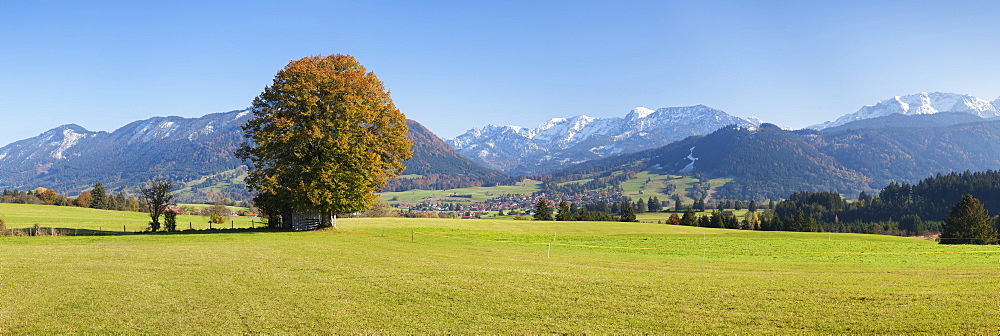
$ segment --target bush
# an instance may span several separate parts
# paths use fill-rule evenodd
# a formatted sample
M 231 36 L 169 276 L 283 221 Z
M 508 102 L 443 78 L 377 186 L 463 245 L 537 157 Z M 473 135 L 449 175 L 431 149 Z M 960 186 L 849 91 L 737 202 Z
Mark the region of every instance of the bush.
M 212 214 L 211 214 L 209 222 L 214 225 L 222 225 L 226 221 L 226 217 L 223 216 L 215 213 L 214 213 Z
M 164 224 L 166 231 L 171 232 L 176 231 L 176 219 L 177 213 L 170 210 L 164 211 Z

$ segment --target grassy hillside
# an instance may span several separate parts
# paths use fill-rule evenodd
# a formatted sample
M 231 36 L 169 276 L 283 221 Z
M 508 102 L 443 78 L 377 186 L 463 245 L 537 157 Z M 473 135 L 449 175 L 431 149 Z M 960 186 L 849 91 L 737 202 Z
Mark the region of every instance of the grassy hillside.
M 419 190 L 415 189 L 401 192 L 385 192 L 380 195 L 380 199 L 394 203 L 410 204 L 424 202 L 464 203 L 485 201 L 499 195 L 510 194 L 518 194 L 529 195 L 535 191 L 539 190 L 538 186 L 540 182 L 528 179 L 526 179 L 511 186 L 477 187 L 449 189 L 445 190 Z M 471 195 L 471 198 L 467 197 L 456 197 L 456 195 Z
M 897 237 L 837 234 L 753 232 L 633 223 L 544 222 L 386 218 L 341 220 L 342 230 L 293 233 L 278 232 L 68 237 L 0 237 L 0 275 L 5 285 L 0 287 L 0 333 L 28 334 L 79 333 L 235 334 L 240 333 L 627 333 L 688 334 L 830 333 L 841 334 L 957 333 L 996 334 L 1000 331 L 995 294 L 1000 246 L 943 246 L 927 241 Z

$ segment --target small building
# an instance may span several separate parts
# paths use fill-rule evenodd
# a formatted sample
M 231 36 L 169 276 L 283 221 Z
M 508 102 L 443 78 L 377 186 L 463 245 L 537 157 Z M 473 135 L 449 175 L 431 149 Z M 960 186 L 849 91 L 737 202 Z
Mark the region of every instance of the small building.
M 296 212 L 294 213 L 286 213 L 282 214 L 282 221 L 283 227 L 297 231 L 317 230 L 321 225 L 322 221 L 320 212 Z

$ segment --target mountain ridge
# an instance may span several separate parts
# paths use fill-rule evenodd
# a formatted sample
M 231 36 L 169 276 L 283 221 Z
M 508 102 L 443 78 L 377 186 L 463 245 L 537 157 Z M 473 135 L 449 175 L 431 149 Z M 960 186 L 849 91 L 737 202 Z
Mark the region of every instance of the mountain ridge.
M 204 185 L 204 190 L 193 190 L 187 198 L 194 201 L 210 201 L 214 198 L 248 199 L 248 192 L 241 183 L 240 172 L 245 170 L 243 163 L 232 154 L 244 140 L 242 127 L 252 116 L 247 108 L 190 118 L 171 116 L 150 118 L 131 122 L 111 132 L 94 132 L 75 124 L 65 124 L 46 131 L 35 137 L 17 141 L 0 148 L 0 188 L 17 189 L 31 189 L 45 187 L 63 193 L 75 193 L 86 190 L 100 180 L 110 190 L 135 192 L 139 184 L 151 179 L 169 179 L 179 183 L 186 190 L 192 189 L 187 183 L 223 175 L 236 175 L 229 181 L 220 185 Z M 435 183 L 465 186 L 477 184 L 505 182 L 510 177 L 477 165 L 459 154 L 416 121 L 407 120 L 411 128 L 407 136 L 415 141 L 413 158 L 403 164 L 408 166 L 404 174 L 432 175 Z M 407 185 L 413 185 L 421 179 L 408 179 Z
M 465 156 L 487 167 L 512 174 L 538 174 L 550 172 L 574 164 L 624 153 L 629 153 L 664 145 L 692 135 L 706 134 L 728 125 L 753 126 L 760 123 L 755 119 L 747 120 L 704 105 L 662 108 L 655 110 L 639 107 L 633 109 L 623 117 L 599 118 L 582 115 L 566 118 L 553 118 L 533 128 L 510 125 L 499 126 L 491 124 L 480 128 L 474 128 L 448 142 Z
M 771 124 L 763 124 L 757 128 L 729 126 L 707 135 L 690 137 L 663 147 L 588 162 L 554 173 L 555 177 L 568 176 L 583 178 L 586 174 L 603 175 L 623 170 L 642 171 L 664 175 L 683 175 L 710 178 L 733 178 L 730 182 L 715 189 L 715 199 L 781 199 L 796 191 L 830 191 L 852 195 L 894 182 L 914 183 L 928 176 L 966 171 L 983 171 L 1000 168 L 1000 120 L 984 120 L 976 122 L 914 127 L 850 128 L 827 131 L 790 131 Z M 924 119 L 932 116 L 924 115 L 900 116 L 906 119 Z M 923 124 L 927 121 L 917 121 L 912 124 Z
M 820 130 L 843 125 L 851 122 L 887 116 L 895 114 L 908 115 L 923 115 L 943 113 L 962 113 L 975 115 L 982 118 L 989 118 L 1000 117 L 1000 98 L 991 102 L 966 94 L 935 92 L 923 92 L 914 94 L 894 97 L 880 101 L 874 104 L 861 107 L 858 111 L 844 115 L 833 121 L 828 121 L 806 127 L 807 128 Z

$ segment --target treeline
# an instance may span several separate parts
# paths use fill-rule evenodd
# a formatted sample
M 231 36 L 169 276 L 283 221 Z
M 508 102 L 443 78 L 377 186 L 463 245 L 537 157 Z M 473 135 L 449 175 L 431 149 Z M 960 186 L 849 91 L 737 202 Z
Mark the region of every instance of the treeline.
M 989 170 L 984 172 L 972 172 L 941 174 L 926 179 L 914 185 L 903 183 L 891 183 L 876 194 L 860 193 L 857 201 L 849 202 L 836 193 L 824 192 L 797 192 L 777 204 L 772 214 L 765 220 L 769 229 L 793 231 L 817 231 L 917 235 L 941 232 L 942 224 L 955 204 L 962 200 L 964 195 L 969 194 L 982 202 L 989 213 L 1000 214 L 1000 171 Z
M 4 189 L 0 197 L 0 203 L 33 204 L 65 206 L 71 206 L 109 210 L 124 211 L 142 211 L 139 200 L 134 195 L 127 195 L 121 192 L 115 193 L 110 193 L 106 191 L 102 183 L 98 182 L 91 191 L 84 191 L 75 198 L 65 197 L 50 189 L 44 188 L 38 188 L 26 191 Z
M 554 208 L 545 200 L 539 200 L 535 207 L 534 220 L 576 221 L 609 221 L 636 222 L 636 213 L 659 211 L 663 209 L 662 203 L 657 198 L 651 198 L 647 201 L 640 200 L 634 203 L 627 200 L 619 202 L 608 202 L 604 201 L 578 204 L 574 202 L 560 201 Z

